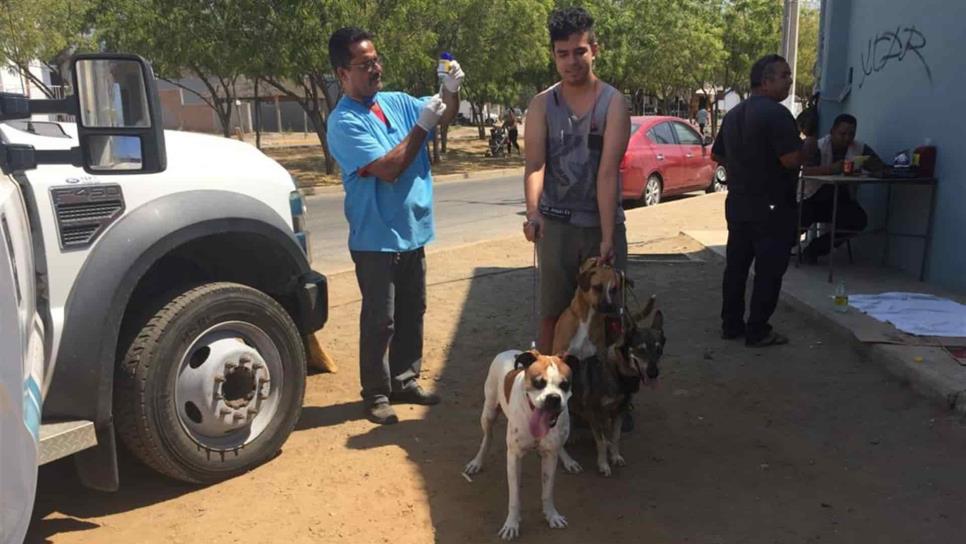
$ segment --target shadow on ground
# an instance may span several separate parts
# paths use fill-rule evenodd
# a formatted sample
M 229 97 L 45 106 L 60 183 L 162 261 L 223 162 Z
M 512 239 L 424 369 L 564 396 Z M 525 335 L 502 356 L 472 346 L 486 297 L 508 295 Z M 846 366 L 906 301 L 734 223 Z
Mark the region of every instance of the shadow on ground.
M 82 520 L 138 509 L 142 507 L 167 501 L 195 491 L 200 487 L 174 481 L 158 474 L 137 462 L 125 451 L 119 458 L 122 485 L 119 491 L 112 493 L 99 492 L 83 487 L 76 474 L 72 459 L 68 458 L 40 467 L 38 482 L 38 496 L 34 506 L 32 522 L 25 543 L 49 542 L 49 538 L 57 534 L 97 529 L 98 524 Z M 62 517 L 43 519 L 53 512 L 58 512 Z
M 718 338 L 721 266 L 701 253 L 663 261 L 645 256 L 649 247 L 634 245 L 628 271 L 642 300 L 654 292 L 664 313 L 668 340 L 659 388 L 642 392 L 635 401 L 636 430 L 621 443 L 628 465 L 606 479 L 589 470 L 579 475 L 559 475 L 555 502 L 571 525 L 565 530 L 549 530 L 540 514 L 539 463 L 534 453 L 525 460 L 523 469 L 521 542 L 540 543 L 648 542 L 655 543 L 955 542 L 966 532 L 960 506 L 966 502 L 966 471 L 961 470 L 966 438 L 962 423 L 858 356 L 849 343 L 782 304 L 773 323 L 793 339 L 788 346 L 756 350 Z M 280 531 L 290 522 L 300 531 L 308 518 L 324 527 L 318 541 L 333 542 L 346 527 L 349 542 L 493 543 L 506 515 L 504 421 L 499 422 L 485 470 L 468 482 L 460 472 L 479 446 L 483 380 L 492 357 L 503 349 L 528 347 L 533 332 L 531 268 L 490 267 L 474 269 L 472 280 L 445 280 L 429 287 L 427 335 L 438 345 L 443 330 L 456 323 L 452 342 L 427 356 L 443 363 L 434 379 L 445 400 L 418 417 L 405 417 L 399 425 L 381 427 L 356 424 L 362 413 L 361 404 L 348 400 L 358 391 L 354 376 L 344 375 L 338 400 L 307 406 L 291 443 L 303 444 L 252 478 L 267 488 L 277 473 L 289 477 L 277 481 L 295 490 L 301 474 L 311 470 L 334 472 L 339 486 L 309 497 L 320 500 L 298 518 L 285 517 L 294 506 L 284 503 L 288 490 L 273 489 Z M 53 534 L 90 529 L 97 525 L 76 519 L 100 517 L 178 498 L 198 490 L 165 479 L 127 461 L 122 466 L 122 489 L 114 495 L 83 490 L 63 462 L 43 469 L 41 485 L 50 489 L 37 504 L 37 517 L 56 511 L 65 517 L 34 523 L 30 542 L 41 542 Z M 570 451 L 588 469 L 595 449 L 587 431 L 575 431 Z M 367 451 L 365 474 L 352 465 L 354 455 L 337 452 L 344 447 Z M 427 499 L 429 528 L 404 504 Z M 400 447 L 409 463 L 378 464 L 395 453 Z M 325 464 L 326 450 L 338 453 L 341 464 Z M 252 487 L 230 482 L 225 488 L 250 493 Z M 413 471 L 424 489 L 409 490 Z M 407 487 L 404 502 L 397 501 L 399 481 Z M 343 517 L 322 517 L 329 506 Z M 188 501 L 178 501 L 180 516 Z
M 641 300 L 655 292 L 666 316 L 668 344 L 662 367 L 662 386 L 640 393 L 635 403 L 636 430 L 625 438 L 622 449 L 629 463 L 608 480 L 591 469 L 579 475 L 560 474 L 556 492 L 557 507 L 571 522 L 567 530 L 549 530 L 540 513 L 539 463 L 535 454 L 528 456 L 523 468 L 523 518 L 521 540 L 540 543 L 633 542 L 927 542 L 961 535 L 966 523 L 958 514 L 966 478 L 958 460 L 966 449 L 966 434 L 958 421 L 856 356 L 851 347 L 782 305 L 774 323 L 793 336 L 793 344 L 774 350 L 754 350 L 718 338 L 718 311 L 721 267 L 702 252 L 688 255 L 683 261 L 664 262 L 633 254 L 629 271 Z M 347 439 L 348 447 L 367 450 L 392 445 L 404 448 L 411 462 L 420 468 L 429 500 L 436 543 L 493 542 L 506 514 L 505 423 L 500 420 L 485 471 L 468 481 L 459 473 L 478 448 L 482 386 L 491 357 L 504 349 L 527 347 L 531 338 L 530 270 L 477 268 L 458 318 L 458 328 L 441 377 L 447 401 L 420 420 L 410 420 L 393 427 L 378 427 Z M 592 467 L 594 446 L 587 430 L 576 430 L 569 448 L 586 469 Z

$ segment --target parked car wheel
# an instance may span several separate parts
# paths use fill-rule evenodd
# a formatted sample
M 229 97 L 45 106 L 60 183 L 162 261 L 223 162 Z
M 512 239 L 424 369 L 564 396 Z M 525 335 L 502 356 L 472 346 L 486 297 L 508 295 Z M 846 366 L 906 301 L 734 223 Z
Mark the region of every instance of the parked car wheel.
M 727 175 L 725 167 L 722 165 L 717 165 L 713 173 L 712 181 L 706 189 L 707 193 L 721 192 L 727 190 Z
M 305 389 L 306 361 L 300 334 L 287 312 L 275 300 L 260 291 L 238 284 L 221 282 L 203 285 L 178 294 L 157 311 L 134 337 L 118 367 L 115 383 L 114 410 L 118 433 L 130 451 L 145 464 L 170 477 L 191 483 L 209 483 L 236 476 L 272 458 L 280 449 L 299 419 Z
M 653 206 L 661 202 L 662 192 L 662 183 L 660 177 L 654 174 L 652 174 L 648 179 L 645 185 L 641 200 L 645 206 Z

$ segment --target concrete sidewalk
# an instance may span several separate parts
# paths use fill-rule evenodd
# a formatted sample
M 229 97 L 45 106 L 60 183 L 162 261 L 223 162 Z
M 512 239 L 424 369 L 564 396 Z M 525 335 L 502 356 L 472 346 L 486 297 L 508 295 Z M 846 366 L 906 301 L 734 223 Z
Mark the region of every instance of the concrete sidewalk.
M 880 363 L 890 372 L 913 386 L 917 391 L 959 413 L 966 414 L 966 368 L 940 346 L 899 344 L 901 334 L 890 324 L 879 321 L 851 307 L 847 313 L 834 312 L 832 295 L 839 280 L 844 281 L 850 294 L 875 294 L 893 291 L 915 292 L 931 294 L 963 303 L 965 297 L 949 293 L 893 269 L 866 264 L 837 266 L 835 283 L 827 283 L 827 266 L 798 265 L 794 257 L 783 282 L 783 300 L 799 311 L 829 326 L 843 338 L 849 341 L 870 360 Z M 693 230 L 681 231 L 700 243 L 723 261 L 727 239 L 727 229 Z M 954 345 L 966 345 L 965 338 Z M 936 343 L 922 338 L 921 343 Z M 789 331 L 794 342 L 794 331 Z

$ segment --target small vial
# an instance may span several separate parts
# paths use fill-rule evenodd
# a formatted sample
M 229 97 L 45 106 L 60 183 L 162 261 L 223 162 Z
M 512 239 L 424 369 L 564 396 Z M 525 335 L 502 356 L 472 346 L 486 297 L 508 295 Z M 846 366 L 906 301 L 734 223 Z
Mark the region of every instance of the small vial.
M 454 57 L 448 52 L 443 52 L 440 56 L 438 63 L 437 74 L 440 80 L 449 72 L 450 66 L 450 62 L 454 60 Z

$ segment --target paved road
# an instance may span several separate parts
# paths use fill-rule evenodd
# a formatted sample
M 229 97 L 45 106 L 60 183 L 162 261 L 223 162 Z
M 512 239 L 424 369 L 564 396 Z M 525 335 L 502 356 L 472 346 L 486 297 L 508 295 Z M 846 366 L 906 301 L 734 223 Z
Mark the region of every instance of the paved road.
M 524 206 L 521 176 L 505 176 L 472 180 L 440 183 L 435 186 L 435 210 L 437 226 L 437 240 L 430 245 L 431 251 L 498 238 L 520 232 Z M 315 270 L 328 274 L 352 269 L 352 263 L 347 248 L 348 227 L 343 212 L 343 191 L 334 191 L 307 198 L 308 219 Z M 671 197 L 670 201 L 683 197 Z
M 524 208 L 521 176 L 510 176 L 464 181 L 440 183 L 435 186 L 435 208 L 437 227 L 437 240 L 430 246 L 434 250 L 491 239 L 519 232 Z M 343 212 L 343 193 L 338 191 L 307 198 L 308 216 L 308 227 L 311 233 L 311 243 L 316 270 L 329 274 L 353 268 L 346 245 L 348 228 Z

